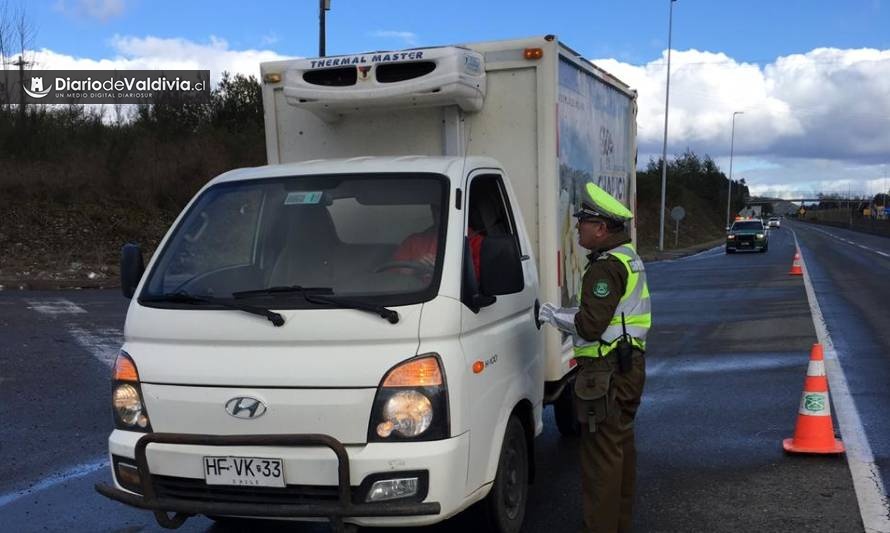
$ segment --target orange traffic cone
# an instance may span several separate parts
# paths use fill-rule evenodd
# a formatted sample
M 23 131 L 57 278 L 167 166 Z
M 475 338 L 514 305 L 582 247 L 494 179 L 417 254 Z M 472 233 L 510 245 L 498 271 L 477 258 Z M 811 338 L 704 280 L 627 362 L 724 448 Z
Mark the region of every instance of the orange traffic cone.
M 796 250 L 793 260 L 793 264 L 789 273 L 791 275 L 802 275 L 802 273 L 799 250 Z
M 842 442 L 835 438 L 831 415 L 827 380 L 824 365 L 822 345 L 816 342 L 813 346 L 798 414 L 797 422 L 793 438 L 783 440 L 783 446 L 786 452 L 825 454 L 843 453 L 845 449 Z

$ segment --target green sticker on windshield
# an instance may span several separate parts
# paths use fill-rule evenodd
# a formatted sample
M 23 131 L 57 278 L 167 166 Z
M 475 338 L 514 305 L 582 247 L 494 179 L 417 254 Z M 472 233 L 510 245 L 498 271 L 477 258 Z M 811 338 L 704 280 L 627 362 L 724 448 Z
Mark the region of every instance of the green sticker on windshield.
M 285 200 L 285 205 L 314 205 L 319 204 L 324 193 L 320 191 L 314 192 L 300 192 L 289 192 Z
M 599 298 L 603 298 L 607 297 L 610 293 L 610 289 L 607 280 L 603 279 L 596 281 L 593 292 L 595 296 Z

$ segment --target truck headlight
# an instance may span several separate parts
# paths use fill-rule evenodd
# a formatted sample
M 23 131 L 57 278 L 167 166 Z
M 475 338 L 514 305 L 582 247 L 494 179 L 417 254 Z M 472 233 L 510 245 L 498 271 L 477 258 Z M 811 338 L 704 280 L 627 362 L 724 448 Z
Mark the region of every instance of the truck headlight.
M 381 382 L 374 401 L 368 433 L 368 442 L 411 440 L 427 441 L 447 438 L 450 433 L 450 426 L 448 408 L 447 389 L 438 354 L 425 354 L 400 363 L 389 371 Z
M 737 237 L 733 234 L 729 234 L 728 236 L 727 234 L 727 239 L 729 240 L 733 240 Z
M 115 428 L 133 431 L 150 432 L 151 428 L 147 412 L 143 402 L 138 372 L 132 358 L 125 352 L 121 351 L 115 362 L 113 376 L 112 401 L 115 424 Z
M 118 419 L 126 425 L 131 426 L 140 425 L 144 428 L 147 424 L 147 418 L 143 413 L 143 409 L 140 392 L 134 386 L 128 383 L 119 384 L 114 390 L 113 397 L 113 406 Z
M 764 238 L 764 234 L 763 233 L 759 233 L 757 234 L 756 235 L 756 239 L 761 240 Z
M 399 391 L 387 400 L 383 408 L 383 421 L 377 427 L 376 431 L 379 436 L 385 438 L 389 437 L 394 431 L 405 437 L 416 437 L 428 429 L 433 419 L 433 411 L 432 404 L 428 397 L 415 390 Z

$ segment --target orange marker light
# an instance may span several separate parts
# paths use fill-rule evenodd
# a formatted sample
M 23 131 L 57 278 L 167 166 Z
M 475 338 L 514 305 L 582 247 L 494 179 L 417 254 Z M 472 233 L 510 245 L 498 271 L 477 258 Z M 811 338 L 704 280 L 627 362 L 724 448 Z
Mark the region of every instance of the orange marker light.
M 524 51 L 524 58 L 528 60 L 537 60 L 543 57 L 543 48 L 525 48 Z
M 483 361 L 475 361 L 472 366 L 472 370 L 474 374 L 478 374 L 482 372 L 485 368 L 485 365 Z
M 383 383 L 382 387 L 410 387 L 439 386 L 443 384 L 443 380 L 441 370 L 437 358 L 433 357 L 425 357 L 407 362 L 390 371 Z
M 138 382 L 139 380 L 138 373 L 135 365 L 131 358 L 123 352 L 121 352 L 116 359 L 113 372 L 113 379 L 117 381 L 125 381 Z

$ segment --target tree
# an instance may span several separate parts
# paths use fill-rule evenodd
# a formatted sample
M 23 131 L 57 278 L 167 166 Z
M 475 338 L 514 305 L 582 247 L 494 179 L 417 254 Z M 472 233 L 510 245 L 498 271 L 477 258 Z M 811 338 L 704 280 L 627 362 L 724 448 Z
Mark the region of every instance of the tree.
M 239 73 L 232 77 L 229 72 L 224 71 L 218 86 L 211 94 L 211 118 L 213 125 L 231 132 L 242 131 L 246 128 L 253 129 L 262 129 L 264 124 L 264 117 L 262 103 L 262 89 L 257 79 L 253 76 L 245 76 Z

